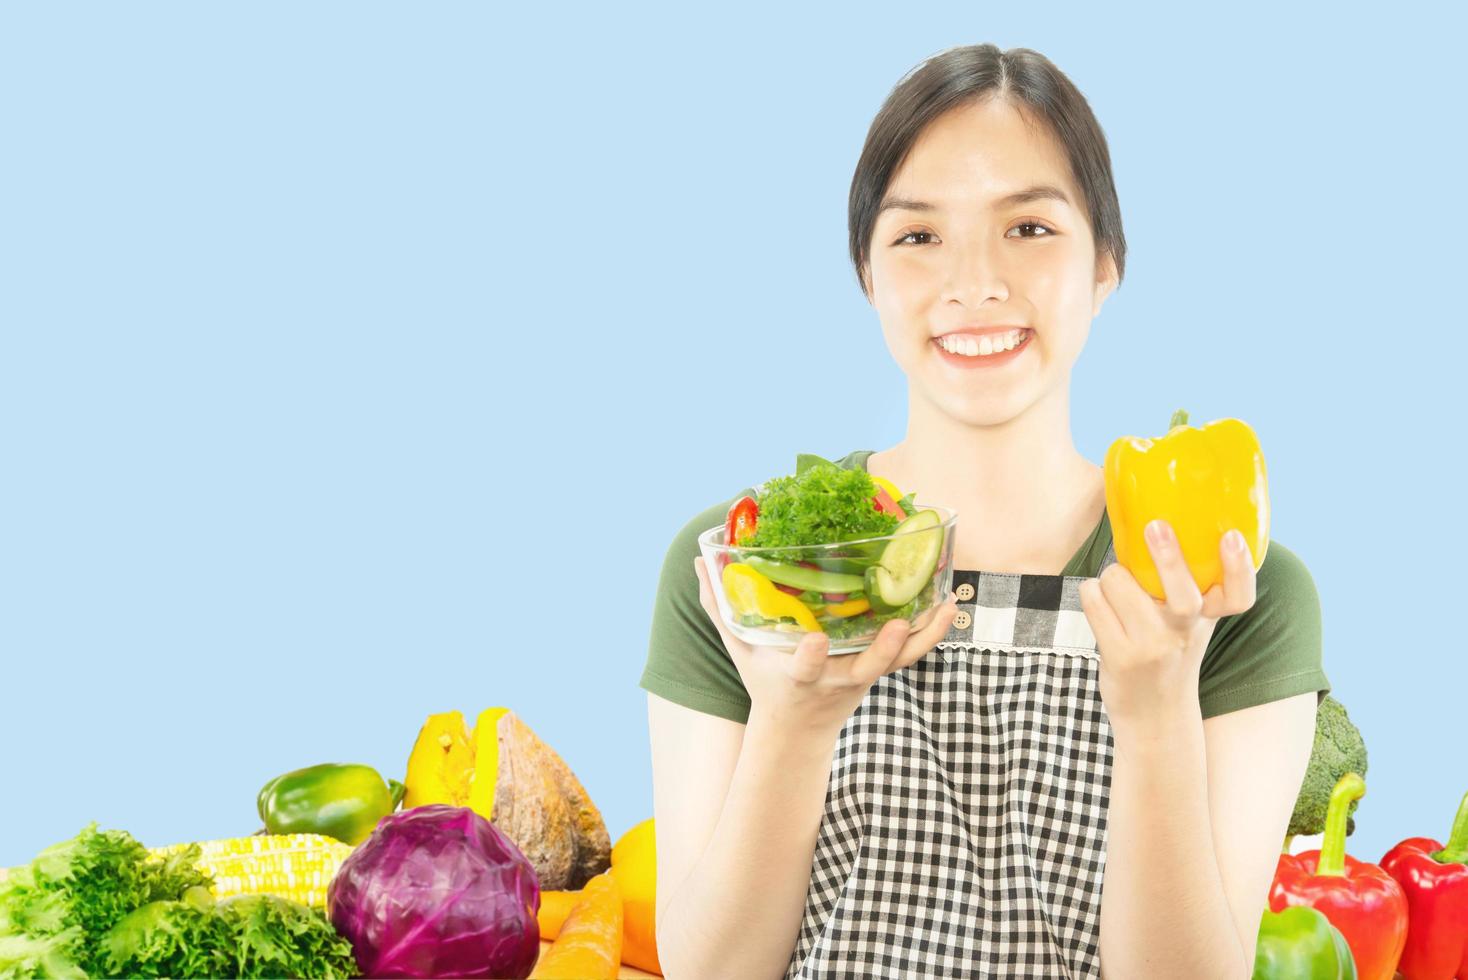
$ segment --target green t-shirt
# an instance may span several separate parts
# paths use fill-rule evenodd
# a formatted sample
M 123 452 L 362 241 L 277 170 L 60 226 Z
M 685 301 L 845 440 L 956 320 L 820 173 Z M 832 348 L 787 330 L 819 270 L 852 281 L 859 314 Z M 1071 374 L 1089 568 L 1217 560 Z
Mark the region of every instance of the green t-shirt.
M 1204 655 L 1199 678 L 1200 707 L 1205 718 L 1312 691 L 1318 692 L 1317 703 L 1331 688 L 1323 669 L 1321 616 L 1318 596 L 1310 571 L 1296 555 L 1272 538 L 1256 577 L 1256 601 L 1247 611 L 1218 620 Z M 734 663 L 701 603 L 693 559 L 699 555 L 697 535 L 724 522 L 731 503 L 754 489 L 746 488 L 692 518 L 676 534 L 666 554 L 655 599 L 648 656 L 639 687 L 678 704 L 743 724 L 747 722 L 751 702 Z M 1067 576 L 1094 577 L 1113 538 L 1108 516 L 1104 510 L 1100 522 L 1062 571 Z M 844 468 L 864 468 L 872 450 L 860 450 L 837 461 Z

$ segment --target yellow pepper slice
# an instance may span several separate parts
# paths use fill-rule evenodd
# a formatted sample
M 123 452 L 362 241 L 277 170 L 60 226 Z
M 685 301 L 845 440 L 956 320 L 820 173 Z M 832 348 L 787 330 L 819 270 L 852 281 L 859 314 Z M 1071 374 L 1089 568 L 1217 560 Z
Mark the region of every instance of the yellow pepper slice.
M 770 579 L 746 563 L 734 562 L 726 566 L 722 574 L 722 583 L 729 601 L 735 612 L 741 615 L 756 614 L 771 620 L 791 616 L 801 628 L 813 632 L 823 632 L 810 609 L 797 598 L 778 589 Z
M 1122 437 L 1110 444 L 1104 463 L 1105 496 L 1117 560 L 1132 573 L 1140 585 L 1156 599 L 1165 599 L 1165 592 L 1144 536 L 1145 526 L 1154 519 L 1166 520 L 1173 528 L 1185 560 L 1201 593 L 1224 581 L 1219 542 L 1228 530 L 1239 529 L 1249 546 L 1255 570 L 1263 563 L 1269 539 L 1269 507 L 1265 463 L 1257 436 L 1249 425 L 1236 418 L 1217 419 L 1200 427 L 1187 426 L 1187 413 L 1179 409 L 1173 416 L 1168 433 L 1158 439 Z
M 903 497 L 902 493 L 890 480 L 877 476 L 871 476 L 873 482 L 879 487 L 885 490 L 894 502 L 900 502 Z
M 830 603 L 824 606 L 823 613 L 832 617 L 844 618 L 863 613 L 871 608 L 870 602 L 867 597 L 863 596 L 856 599 L 851 599 L 841 602 Z

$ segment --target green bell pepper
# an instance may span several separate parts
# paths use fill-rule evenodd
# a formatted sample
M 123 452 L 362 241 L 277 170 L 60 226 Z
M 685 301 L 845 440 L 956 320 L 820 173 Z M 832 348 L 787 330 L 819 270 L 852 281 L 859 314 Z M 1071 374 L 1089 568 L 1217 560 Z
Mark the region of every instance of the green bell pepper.
M 1353 955 L 1344 937 L 1322 912 L 1310 906 L 1290 906 L 1277 913 L 1265 910 L 1257 942 L 1253 980 L 1357 980 L 1357 971 Z
M 286 773 L 269 781 L 258 793 L 257 809 L 267 831 L 272 834 L 312 833 L 329 836 L 354 846 L 367 838 L 382 817 L 396 809 L 403 796 L 405 786 L 395 781 L 387 781 L 372 767 L 354 764 L 321 764 Z

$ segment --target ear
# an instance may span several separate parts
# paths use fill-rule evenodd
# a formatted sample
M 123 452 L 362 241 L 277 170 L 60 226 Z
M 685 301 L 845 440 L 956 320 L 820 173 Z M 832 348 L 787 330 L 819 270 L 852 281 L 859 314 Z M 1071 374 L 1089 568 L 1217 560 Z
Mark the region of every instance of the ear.
M 1111 253 L 1108 249 L 1098 259 L 1096 264 L 1097 274 L 1093 299 L 1093 317 L 1099 314 L 1105 301 L 1118 285 L 1118 279 L 1116 265 Z
M 874 304 L 871 294 L 870 267 L 867 265 L 861 269 L 859 276 L 861 285 L 864 293 L 864 297 L 870 306 Z

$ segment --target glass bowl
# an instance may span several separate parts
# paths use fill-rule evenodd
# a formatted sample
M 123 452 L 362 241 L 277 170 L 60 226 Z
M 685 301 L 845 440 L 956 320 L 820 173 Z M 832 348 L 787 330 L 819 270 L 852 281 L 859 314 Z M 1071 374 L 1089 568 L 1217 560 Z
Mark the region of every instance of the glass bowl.
M 794 650 L 804 634 L 816 629 L 828 634 L 830 655 L 852 653 L 868 648 L 882 625 L 890 619 L 907 619 L 912 633 L 926 626 L 952 587 L 952 553 L 957 515 L 952 509 L 924 504 L 892 534 L 824 544 L 771 547 L 742 547 L 725 542 L 725 525 L 707 529 L 697 539 L 708 570 L 721 617 L 728 630 L 748 644 Z

